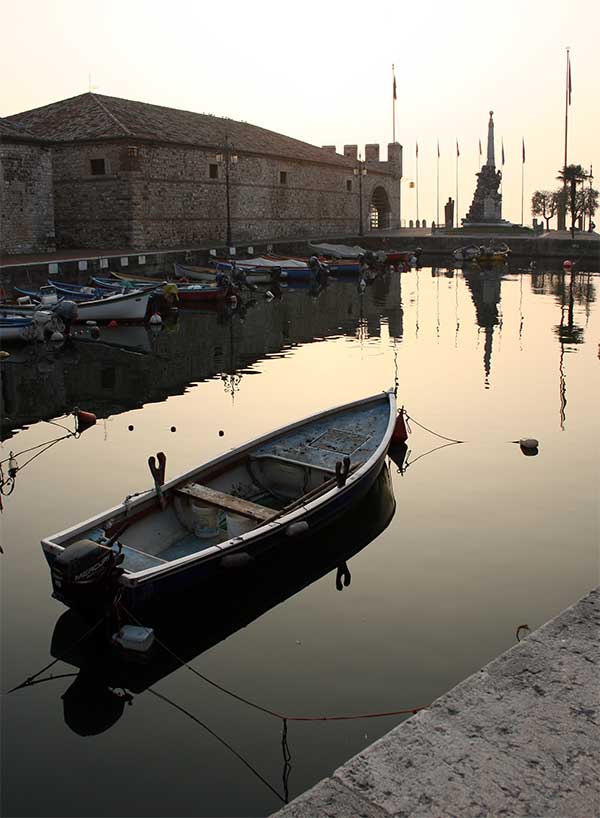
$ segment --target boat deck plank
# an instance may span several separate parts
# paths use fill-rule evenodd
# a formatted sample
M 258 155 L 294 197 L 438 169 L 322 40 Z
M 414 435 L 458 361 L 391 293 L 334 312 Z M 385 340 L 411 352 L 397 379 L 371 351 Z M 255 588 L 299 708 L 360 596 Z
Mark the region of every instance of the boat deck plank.
M 273 510 L 203 485 L 191 482 L 175 489 L 177 494 L 184 495 L 233 512 L 242 516 L 250 518 L 259 522 L 266 522 L 276 514 Z
M 324 417 L 273 440 L 258 448 L 254 454 L 259 457 L 271 455 L 330 470 L 335 473 L 335 464 L 346 456 L 350 457 L 352 465 L 366 461 L 373 454 L 383 437 L 389 418 L 389 408 L 387 403 L 379 402 L 369 408 L 359 407 L 341 413 L 333 417 Z

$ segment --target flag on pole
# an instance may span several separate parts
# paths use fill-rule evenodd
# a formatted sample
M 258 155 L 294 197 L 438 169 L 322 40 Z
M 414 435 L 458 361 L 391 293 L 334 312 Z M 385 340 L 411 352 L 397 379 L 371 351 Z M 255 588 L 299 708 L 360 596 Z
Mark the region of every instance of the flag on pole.
M 439 142 L 439 138 L 437 141 L 437 156 L 439 159 L 440 155 L 440 151 Z
M 460 155 L 458 140 L 456 140 L 456 154 L 458 158 Z
M 522 138 L 522 162 L 525 163 L 525 149 L 524 138 Z
M 396 79 L 395 74 L 395 69 L 393 64 L 392 68 L 393 72 L 393 100 L 396 101 L 397 99 Z
M 570 54 L 571 53 L 567 52 L 567 93 L 568 105 L 572 104 L 571 103 L 572 85 L 571 68 L 570 59 Z
M 502 138 L 501 151 L 501 161 L 503 167 L 505 163 L 505 154 L 504 149 L 503 140 Z

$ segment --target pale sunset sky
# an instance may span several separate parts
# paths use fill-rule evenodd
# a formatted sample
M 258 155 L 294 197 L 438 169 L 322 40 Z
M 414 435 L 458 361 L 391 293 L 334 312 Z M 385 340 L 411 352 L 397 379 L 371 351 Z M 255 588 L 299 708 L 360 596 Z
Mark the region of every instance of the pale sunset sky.
M 596 188 L 600 182 L 600 0 L 502 0 L 495 4 L 472 0 L 362 3 L 323 2 L 277 3 L 262 0 L 224 3 L 142 0 L 22 0 L 2 6 L 0 21 L 2 27 L 0 116 L 6 116 L 86 92 L 91 87 L 99 93 L 242 120 L 318 145 L 335 144 L 340 153 L 345 143 L 381 143 L 383 159 L 392 136 L 392 63 L 397 77 L 396 138 L 404 146 L 403 219 L 416 218 L 416 197 L 408 182 L 415 179 L 415 144 L 419 144 L 419 218 L 436 219 L 436 143 L 440 144 L 440 207 L 456 190 L 456 140 L 459 144 L 459 214 L 464 217 L 472 198 L 479 164 L 478 139 L 485 155 L 489 109 L 494 110 L 497 167 L 504 141 L 503 217 L 521 222 L 521 139 L 525 138 L 525 222 L 531 222 L 529 203 L 533 189 L 557 187 L 556 176 L 563 163 L 566 47 L 571 47 L 572 103 L 569 109 L 568 161 L 594 167 Z

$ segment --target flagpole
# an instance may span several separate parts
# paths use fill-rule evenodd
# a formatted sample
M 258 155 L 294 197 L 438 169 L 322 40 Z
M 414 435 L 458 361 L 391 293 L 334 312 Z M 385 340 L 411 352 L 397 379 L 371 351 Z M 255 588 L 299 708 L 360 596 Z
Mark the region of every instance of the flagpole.
M 564 208 L 564 226 L 566 229 L 567 201 L 567 181 L 566 177 L 567 159 L 568 127 L 568 109 L 570 102 L 570 49 L 568 46 L 566 49 L 567 54 L 566 77 L 565 104 L 565 130 L 564 147 L 563 186 Z
M 524 218 L 524 172 L 525 156 L 524 137 L 522 140 L 522 186 L 521 209 L 521 226 L 523 226 Z
M 418 167 L 418 143 L 416 143 L 416 220 L 419 221 L 419 188 Z
M 439 140 L 438 138 L 437 149 L 437 188 L 436 211 L 436 226 L 439 227 L 439 161 L 440 157 L 439 146 Z
M 395 67 L 392 63 L 393 85 L 393 137 L 392 142 L 395 143 L 396 141 L 396 131 L 395 114 L 396 92 Z
M 459 228 L 458 201 L 458 166 L 459 152 L 458 143 L 457 141 L 456 158 L 456 227 Z

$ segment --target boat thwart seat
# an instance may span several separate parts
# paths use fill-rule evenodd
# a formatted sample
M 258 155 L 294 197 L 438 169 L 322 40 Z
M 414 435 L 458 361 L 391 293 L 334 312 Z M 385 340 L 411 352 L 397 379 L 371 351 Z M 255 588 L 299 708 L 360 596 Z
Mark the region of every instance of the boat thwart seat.
M 233 496 L 201 484 L 191 482 L 175 489 L 176 494 L 185 496 L 195 500 L 215 506 L 261 523 L 267 522 L 276 515 L 275 511 L 242 498 Z

